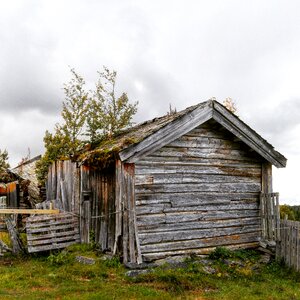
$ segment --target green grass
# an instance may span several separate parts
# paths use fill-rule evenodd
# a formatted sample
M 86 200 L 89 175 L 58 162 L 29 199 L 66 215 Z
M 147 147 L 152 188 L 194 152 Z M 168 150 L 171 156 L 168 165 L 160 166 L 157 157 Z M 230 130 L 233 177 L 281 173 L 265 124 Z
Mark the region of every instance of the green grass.
M 184 266 L 180 268 L 173 268 L 168 265 L 161 266 L 150 273 L 133 278 L 125 277 L 126 270 L 117 258 L 110 260 L 102 260 L 100 256 L 88 246 L 82 245 L 75 245 L 60 252 L 54 252 L 49 255 L 29 255 L 21 257 L 13 257 L 9 255 L 0 259 L 0 299 L 149 299 L 231 299 L 264 299 L 268 300 L 279 299 L 300 299 L 300 275 L 276 262 L 272 262 L 266 265 L 258 264 L 259 257 L 256 252 L 248 251 L 229 252 L 223 249 L 217 249 L 212 256 L 213 260 L 209 266 L 215 270 L 214 274 L 204 274 L 203 265 L 195 258 L 186 260 Z M 95 258 L 97 262 L 93 265 L 83 265 L 75 260 L 75 255 L 80 255 Z

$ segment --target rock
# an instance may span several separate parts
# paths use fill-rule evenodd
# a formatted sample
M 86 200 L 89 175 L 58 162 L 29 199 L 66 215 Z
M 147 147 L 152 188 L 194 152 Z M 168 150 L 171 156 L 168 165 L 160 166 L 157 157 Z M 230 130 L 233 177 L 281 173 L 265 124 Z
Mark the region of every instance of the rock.
M 151 270 L 153 269 L 145 269 L 143 270 L 131 270 L 125 273 L 126 276 L 131 277 L 135 277 L 141 275 L 148 274 L 154 271 Z
M 208 274 L 215 274 L 216 273 L 216 269 L 213 268 L 209 266 L 203 266 L 202 270 L 204 270 L 202 271 Z
M 246 264 L 241 261 L 228 259 L 224 259 L 223 262 L 225 264 L 229 266 L 233 266 L 244 267 L 245 265 Z
M 208 266 L 206 265 L 212 265 L 213 264 L 213 260 L 207 259 L 202 259 L 198 261 L 194 261 L 200 264 Z
M 100 260 L 105 261 L 106 260 L 110 260 L 114 257 L 113 254 L 103 254 L 102 256 L 101 254 Z
M 267 254 L 262 255 L 259 261 L 260 263 L 264 263 L 265 264 L 269 263 L 271 259 L 271 255 L 266 253 Z
M 95 259 L 82 256 L 77 256 L 75 257 L 76 261 L 78 261 L 80 263 L 88 265 L 92 265 L 95 264 Z
M 162 259 L 158 260 L 157 259 L 155 263 L 157 266 L 161 266 L 165 264 L 168 264 L 175 267 L 179 267 L 186 266 L 186 263 L 183 262 L 189 257 L 187 256 L 174 256 L 173 257 L 169 257 Z
M 134 263 L 129 263 L 131 262 L 123 264 L 127 267 L 125 268 L 138 270 L 152 268 L 157 267 L 157 264 L 153 263 L 140 263 L 142 264 Z

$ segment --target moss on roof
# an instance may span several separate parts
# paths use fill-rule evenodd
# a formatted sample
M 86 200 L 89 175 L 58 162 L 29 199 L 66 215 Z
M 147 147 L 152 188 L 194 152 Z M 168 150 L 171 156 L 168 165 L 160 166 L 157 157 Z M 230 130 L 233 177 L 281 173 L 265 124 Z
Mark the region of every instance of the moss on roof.
M 111 162 L 115 160 L 118 156 L 118 153 L 123 150 L 142 141 L 146 138 L 159 130 L 173 121 L 183 116 L 187 113 L 191 111 L 200 106 L 205 106 L 208 101 L 187 108 L 179 112 L 169 114 L 146 121 L 125 130 L 117 134 L 109 139 L 103 140 L 95 149 L 91 150 L 85 151 L 79 156 L 78 160 L 89 165 L 105 167 Z

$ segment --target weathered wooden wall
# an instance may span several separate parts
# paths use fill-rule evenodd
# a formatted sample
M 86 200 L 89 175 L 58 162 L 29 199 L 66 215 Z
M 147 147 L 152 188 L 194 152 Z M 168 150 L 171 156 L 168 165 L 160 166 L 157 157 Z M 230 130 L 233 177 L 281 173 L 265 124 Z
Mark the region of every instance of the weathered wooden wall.
M 135 165 L 131 163 L 122 163 L 118 159 L 116 162 L 116 194 L 115 198 L 116 216 L 116 229 L 114 251 L 115 254 L 119 250 L 123 257 L 123 262 L 138 263 L 142 262 L 139 240 L 137 233 L 136 211 L 135 192 Z
M 235 137 L 216 123 L 209 121 L 166 146 L 139 160 L 135 167 L 135 188 L 138 237 L 140 242 L 142 255 L 145 260 L 150 260 L 171 255 L 194 253 L 206 253 L 213 247 L 220 245 L 235 247 L 248 247 L 256 245 L 260 235 L 259 198 L 262 186 L 262 166 L 263 160 Z
M 113 250 L 115 235 L 115 171 L 114 167 L 99 171 L 85 166 L 80 166 L 70 161 L 56 161 L 49 169 L 47 184 L 47 201 L 54 200 L 59 202 L 60 208 L 64 211 L 72 212 L 79 216 L 80 237 L 82 242 L 89 243 L 92 235 L 95 240 L 100 246 L 102 250 Z

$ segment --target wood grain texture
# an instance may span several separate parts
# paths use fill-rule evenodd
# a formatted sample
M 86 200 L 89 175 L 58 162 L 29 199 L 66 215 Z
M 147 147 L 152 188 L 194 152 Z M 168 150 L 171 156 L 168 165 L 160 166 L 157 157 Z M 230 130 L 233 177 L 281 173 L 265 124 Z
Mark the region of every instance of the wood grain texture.
M 208 122 L 190 132 L 136 162 L 136 169 L 135 184 L 137 225 L 141 251 L 144 260 L 150 260 L 155 257 L 164 256 L 166 252 L 174 255 L 193 252 L 197 253 L 218 245 L 231 246 L 256 243 L 260 236 L 259 197 L 262 187 L 262 165 L 263 159 L 231 133 L 221 128 L 217 123 Z

